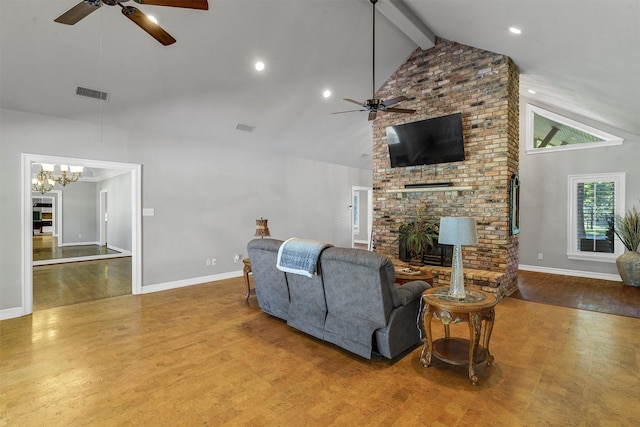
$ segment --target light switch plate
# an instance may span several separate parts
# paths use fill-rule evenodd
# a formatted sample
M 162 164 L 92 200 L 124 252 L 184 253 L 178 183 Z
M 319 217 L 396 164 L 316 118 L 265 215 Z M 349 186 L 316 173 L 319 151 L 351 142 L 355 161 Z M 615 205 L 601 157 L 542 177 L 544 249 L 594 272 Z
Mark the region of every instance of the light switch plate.
M 155 214 L 155 209 L 153 208 L 143 208 L 142 213 L 143 216 L 154 216 Z

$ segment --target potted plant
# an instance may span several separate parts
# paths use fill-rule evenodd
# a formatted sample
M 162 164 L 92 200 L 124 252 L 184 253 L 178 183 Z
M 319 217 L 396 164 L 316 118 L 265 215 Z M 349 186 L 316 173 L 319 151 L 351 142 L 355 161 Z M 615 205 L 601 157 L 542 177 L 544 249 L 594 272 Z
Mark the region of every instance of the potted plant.
M 616 259 L 616 265 L 619 273 L 624 283 L 629 286 L 640 287 L 640 252 L 637 251 L 640 244 L 640 214 L 635 206 L 629 210 L 622 216 L 616 216 L 615 227 L 614 231 L 625 247 L 626 251 Z
M 424 254 L 428 252 L 434 245 L 438 237 L 438 225 L 430 221 L 425 217 L 426 205 L 423 205 L 418 208 L 416 217 L 414 220 L 400 226 L 398 238 L 396 240 L 399 244 L 401 253 L 400 258 L 404 261 L 407 255 L 409 260 L 415 263 L 421 264 Z M 403 248 L 405 253 L 403 257 Z

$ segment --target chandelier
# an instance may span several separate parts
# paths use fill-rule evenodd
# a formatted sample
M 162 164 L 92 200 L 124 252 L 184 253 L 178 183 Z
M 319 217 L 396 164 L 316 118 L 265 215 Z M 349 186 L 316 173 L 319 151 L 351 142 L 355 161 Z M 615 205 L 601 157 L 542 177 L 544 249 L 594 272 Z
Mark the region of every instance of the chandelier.
M 70 183 L 78 181 L 78 179 L 82 177 L 83 167 L 77 166 L 60 165 L 60 176 L 54 176 L 54 171 L 55 165 L 51 164 L 42 164 L 40 172 L 32 180 L 32 190 L 43 194 L 53 190 L 55 184 L 58 183 L 63 186 L 65 186 Z

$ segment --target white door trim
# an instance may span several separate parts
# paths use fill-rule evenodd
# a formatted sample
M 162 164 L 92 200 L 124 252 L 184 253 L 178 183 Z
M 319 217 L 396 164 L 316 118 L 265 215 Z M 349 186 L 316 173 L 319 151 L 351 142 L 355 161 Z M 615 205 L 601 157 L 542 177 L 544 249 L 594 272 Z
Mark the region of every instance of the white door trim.
M 22 185 L 21 197 L 22 231 L 22 305 L 21 309 L 23 316 L 33 312 L 33 275 L 32 266 L 33 262 L 32 233 L 31 178 L 32 163 L 74 164 L 78 166 L 127 171 L 131 173 L 132 239 L 132 294 L 142 294 L 141 225 L 141 164 L 134 164 L 63 157 L 22 153 L 21 177 Z

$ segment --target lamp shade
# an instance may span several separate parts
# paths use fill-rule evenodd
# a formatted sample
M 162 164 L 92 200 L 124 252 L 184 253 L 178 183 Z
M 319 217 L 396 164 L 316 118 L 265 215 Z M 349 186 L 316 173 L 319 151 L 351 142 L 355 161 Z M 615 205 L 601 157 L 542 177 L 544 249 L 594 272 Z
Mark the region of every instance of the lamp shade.
M 477 245 L 477 239 L 476 220 L 472 217 L 442 217 L 440 221 L 438 243 L 452 245 Z
M 261 218 L 256 220 L 256 229 L 255 236 L 264 237 L 270 237 L 270 232 L 267 224 L 268 220 L 266 219 Z

